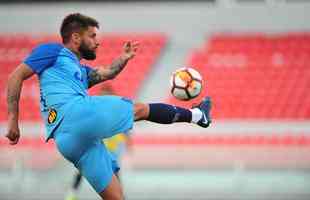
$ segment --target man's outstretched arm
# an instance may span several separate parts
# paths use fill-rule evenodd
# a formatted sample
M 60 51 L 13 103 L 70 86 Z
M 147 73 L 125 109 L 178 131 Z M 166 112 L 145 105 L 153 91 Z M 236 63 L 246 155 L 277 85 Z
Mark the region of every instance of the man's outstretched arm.
M 19 126 L 18 125 L 19 106 L 19 102 L 23 81 L 25 80 L 32 76 L 34 73 L 32 69 L 25 64 L 22 63 L 16 68 L 14 72 L 11 73 L 8 80 L 7 93 L 8 116 L 8 128 L 6 136 L 10 141 L 10 144 L 17 144 L 20 136 Z
M 110 66 L 98 68 L 93 70 L 89 72 L 88 77 L 88 86 L 89 88 L 96 84 L 101 83 L 101 82 L 115 78 L 124 68 L 130 59 L 132 59 L 136 54 L 139 44 L 140 43 L 134 42 L 135 43 L 127 42 L 126 42 L 123 48 L 123 52 L 121 56 L 113 61 L 111 65 Z

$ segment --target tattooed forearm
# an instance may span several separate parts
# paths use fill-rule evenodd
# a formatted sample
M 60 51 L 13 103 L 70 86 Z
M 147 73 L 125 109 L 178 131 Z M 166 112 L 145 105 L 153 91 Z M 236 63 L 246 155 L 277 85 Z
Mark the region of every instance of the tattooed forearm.
M 9 80 L 8 84 L 7 95 L 8 112 L 9 116 L 17 119 L 18 118 L 19 106 L 20 92 L 21 94 L 22 81 L 20 80 Z
M 126 65 L 128 61 L 128 59 L 121 57 L 113 61 L 110 68 L 110 72 L 109 76 L 110 78 L 114 78 L 115 76 L 121 72 Z
M 94 85 L 107 80 L 115 78 L 117 74 L 119 74 L 123 69 L 126 65 L 128 61 L 128 59 L 123 57 L 119 57 L 119 58 L 113 61 L 109 68 L 100 69 L 96 69 L 90 72 L 88 76 L 88 86 L 89 88 L 93 86 Z
M 34 75 L 34 71 L 28 66 L 27 65 L 22 63 L 23 64 L 18 65 L 16 69 L 11 73 L 8 80 L 7 89 L 7 100 L 9 119 L 13 119 L 16 120 L 18 119 L 19 105 L 19 101 L 21 93 L 23 82 L 25 80 L 29 78 L 33 75 Z
M 8 113 L 10 114 L 14 114 L 12 115 L 17 116 L 18 112 L 18 104 L 19 100 L 18 100 L 17 96 L 13 95 L 15 96 L 8 95 L 7 99 L 8 109 Z
M 96 84 L 101 82 L 104 81 L 104 77 L 99 73 L 99 69 L 94 69 L 96 70 L 91 71 L 88 76 L 88 86 L 89 88 Z

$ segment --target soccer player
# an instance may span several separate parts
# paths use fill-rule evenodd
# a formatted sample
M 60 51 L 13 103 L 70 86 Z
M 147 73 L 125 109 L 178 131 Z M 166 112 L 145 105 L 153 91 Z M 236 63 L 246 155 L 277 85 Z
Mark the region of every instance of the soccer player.
M 31 53 L 9 76 L 7 96 L 8 110 L 8 131 L 6 136 L 12 145 L 18 143 L 20 136 L 18 120 L 19 110 L 19 102 L 23 81 L 36 74 L 39 80 L 41 113 L 46 126 L 46 141 L 53 138 L 60 153 L 79 170 L 103 200 L 118 200 L 123 199 L 123 193 L 119 182 L 113 172 L 114 167 L 110 156 L 105 147 L 101 144 L 101 140 L 121 132 L 126 134 L 133 126 L 133 121 L 146 120 L 157 123 L 166 124 L 181 122 L 194 123 L 204 128 L 208 127 L 211 122 L 210 112 L 211 108 L 211 101 L 209 97 L 205 98 L 199 105 L 191 109 L 187 109 L 162 103 L 134 103 L 128 99 L 116 96 L 91 96 L 87 95 L 87 89 L 99 83 L 113 78 L 119 74 L 126 65 L 136 54 L 140 44 L 136 42 L 126 42 L 120 56 L 113 61 L 109 67 L 92 68 L 88 66 L 80 64 L 80 59 L 92 60 L 96 59 L 96 51 L 99 46 L 97 36 L 99 25 L 96 19 L 77 13 L 65 16 L 60 29 L 62 43 L 48 43 L 37 46 Z

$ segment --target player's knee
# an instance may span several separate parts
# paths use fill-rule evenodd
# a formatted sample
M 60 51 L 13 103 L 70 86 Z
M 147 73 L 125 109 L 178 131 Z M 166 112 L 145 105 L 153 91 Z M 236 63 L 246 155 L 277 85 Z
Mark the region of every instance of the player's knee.
M 124 198 L 121 186 L 116 176 L 114 175 L 113 174 L 112 179 L 108 186 L 100 193 L 98 194 L 100 195 L 102 199 L 107 200 L 124 200 Z
M 124 200 L 123 192 L 122 191 L 120 187 L 120 186 L 116 187 L 113 187 L 113 189 L 109 188 L 110 189 L 105 189 L 104 191 L 99 194 L 102 199 L 105 200 Z
M 135 103 L 134 106 L 134 113 L 136 122 L 138 120 L 143 120 L 148 118 L 149 112 L 149 105 L 147 104 L 139 103 Z
M 122 192 L 118 193 L 115 193 L 111 194 L 108 196 L 103 197 L 103 200 L 124 200 L 124 198 Z

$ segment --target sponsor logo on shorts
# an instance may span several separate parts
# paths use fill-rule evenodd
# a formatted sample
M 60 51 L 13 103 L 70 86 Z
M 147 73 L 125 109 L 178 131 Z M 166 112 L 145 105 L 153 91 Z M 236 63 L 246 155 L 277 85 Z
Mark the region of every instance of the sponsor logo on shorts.
M 51 124 L 55 122 L 57 118 L 57 111 L 54 109 L 50 109 L 49 112 L 47 122 L 48 120 L 48 124 Z

